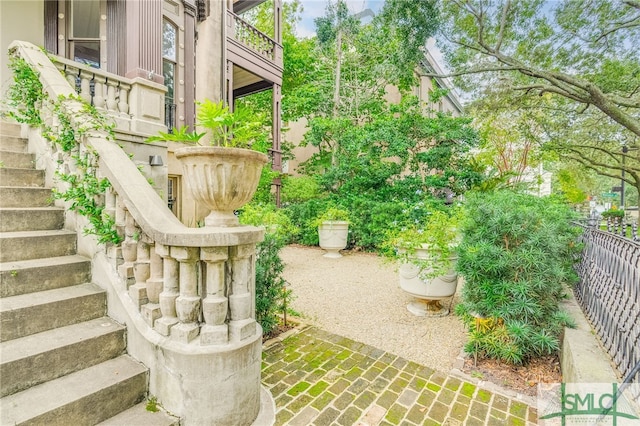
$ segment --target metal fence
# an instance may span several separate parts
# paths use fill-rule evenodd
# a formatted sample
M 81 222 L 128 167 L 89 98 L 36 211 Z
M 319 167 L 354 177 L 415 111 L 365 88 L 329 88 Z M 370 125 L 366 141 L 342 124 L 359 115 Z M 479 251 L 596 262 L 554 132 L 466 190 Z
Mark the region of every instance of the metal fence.
M 640 242 L 589 226 L 584 226 L 582 241 L 585 245 L 582 257 L 577 268 L 580 280 L 575 290 L 576 297 L 623 378 L 627 382 L 640 383 L 640 373 L 637 368 L 640 363 Z

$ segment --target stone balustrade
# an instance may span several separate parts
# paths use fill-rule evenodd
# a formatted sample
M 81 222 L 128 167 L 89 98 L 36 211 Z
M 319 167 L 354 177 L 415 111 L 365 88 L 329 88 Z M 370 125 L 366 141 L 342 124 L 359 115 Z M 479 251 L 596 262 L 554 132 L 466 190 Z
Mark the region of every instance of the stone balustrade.
M 164 119 L 165 112 L 164 97 L 166 90 L 165 86 L 140 78 L 130 79 L 57 56 L 51 56 L 52 61 L 81 99 L 112 118 L 117 130 L 125 132 L 135 132 L 147 134 L 152 134 L 162 130 L 166 130 Z

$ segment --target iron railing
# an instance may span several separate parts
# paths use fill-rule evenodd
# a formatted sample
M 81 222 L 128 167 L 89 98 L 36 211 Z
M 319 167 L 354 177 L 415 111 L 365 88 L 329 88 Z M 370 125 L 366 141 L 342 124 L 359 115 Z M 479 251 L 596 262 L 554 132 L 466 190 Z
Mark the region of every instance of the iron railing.
M 581 279 L 575 290 L 576 298 L 590 321 L 605 348 L 611 357 L 618 371 L 626 382 L 640 383 L 640 373 L 637 369 L 640 359 L 640 243 L 629 238 L 585 225 L 582 240 L 585 246 L 582 257 L 576 269 Z

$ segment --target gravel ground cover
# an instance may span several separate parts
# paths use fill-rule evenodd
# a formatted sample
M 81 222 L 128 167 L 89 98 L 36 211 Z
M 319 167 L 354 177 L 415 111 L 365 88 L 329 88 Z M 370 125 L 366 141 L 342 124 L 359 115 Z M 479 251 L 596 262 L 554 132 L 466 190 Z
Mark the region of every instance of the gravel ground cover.
M 304 321 L 330 332 L 367 344 L 445 373 L 450 371 L 466 340 L 466 333 L 460 320 L 454 315 L 437 318 L 416 317 L 407 311 L 406 306 L 413 298 L 400 289 L 395 265 L 391 264 L 374 254 L 344 251 L 341 259 L 329 259 L 322 256 L 324 251 L 319 248 L 292 245 L 284 248 L 281 253 L 285 266 L 284 277 L 289 283 L 294 295 L 291 307 L 301 314 Z M 458 296 L 453 299 L 456 304 Z

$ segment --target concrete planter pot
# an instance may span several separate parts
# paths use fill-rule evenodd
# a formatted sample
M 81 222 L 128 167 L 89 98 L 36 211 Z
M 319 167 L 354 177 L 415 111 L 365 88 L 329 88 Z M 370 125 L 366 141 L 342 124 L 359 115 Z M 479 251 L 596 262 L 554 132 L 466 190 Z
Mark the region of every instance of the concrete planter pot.
M 323 256 L 329 258 L 339 258 L 343 256 L 338 252 L 346 247 L 348 232 L 348 221 L 326 221 L 318 226 L 319 244 L 321 248 L 327 251 Z
M 251 200 L 257 188 L 263 166 L 267 163 L 268 158 L 265 154 L 248 149 L 211 146 L 209 147 L 189 147 L 176 150 L 175 155 L 183 164 L 183 176 L 192 195 L 197 202 L 209 208 L 211 212 L 205 219 L 205 226 L 219 226 L 226 227 L 239 225 L 238 219 L 233 212 Z
M 413 263 L 410 261 L 402 263 L 399 269 L 399 281 L 401 289 L 419 300 L 408 303 L 407 308 L 412 314 L 419 316 L 427 316 L 434 317 L 445 316 L 449 314 L 449 309 L 441 305 L 442 299 L 452 298 L 455 294 L 457 287 L 458 277 L 452 266 L 446 274 L 430 278 L 424 278 L 420 276 L 428 275 L 429 271 L 421 271 L 419 267 Z M 428 251 L 426 248 L 416 249 L 415 258 L 420 259 L 429 259 Z M 456 258 L 451 258 L 453 264 Z

